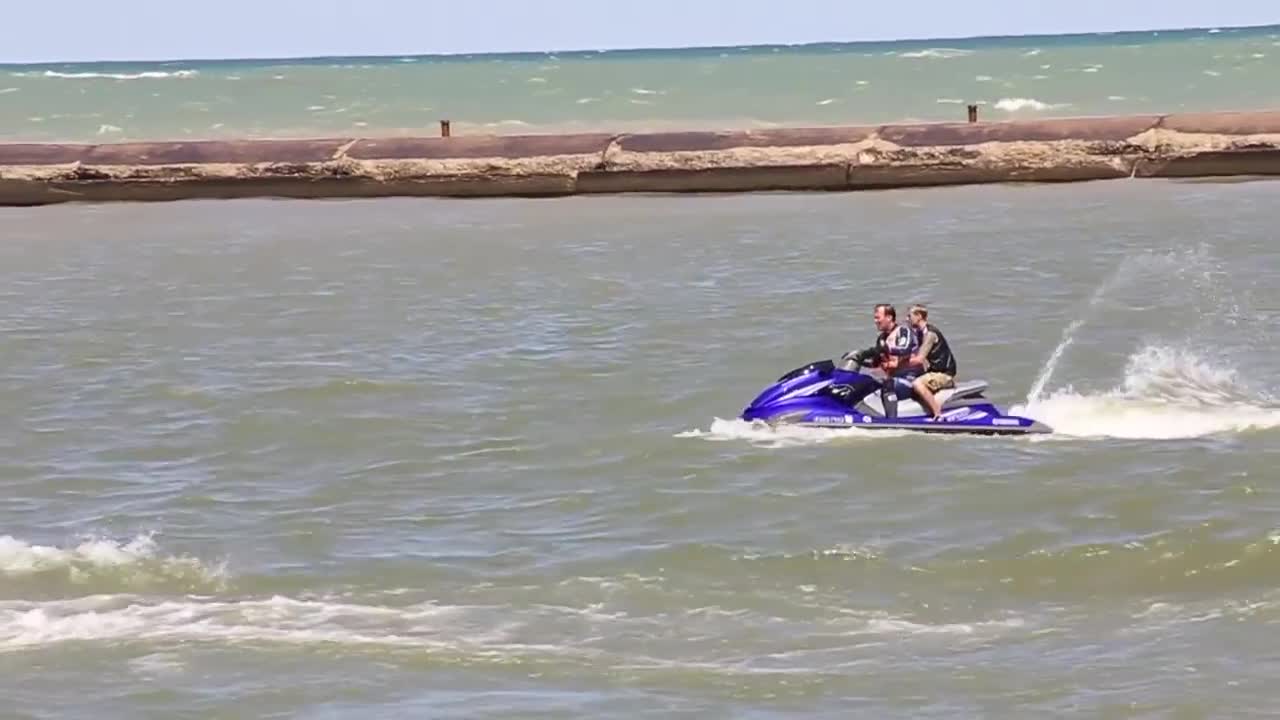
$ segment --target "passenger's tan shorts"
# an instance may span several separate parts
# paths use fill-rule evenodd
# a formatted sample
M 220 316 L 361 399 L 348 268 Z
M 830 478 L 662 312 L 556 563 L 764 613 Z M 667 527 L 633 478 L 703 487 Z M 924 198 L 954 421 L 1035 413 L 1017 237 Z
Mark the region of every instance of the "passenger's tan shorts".
M 954 387 L 954 379 L 952 376 L 938 372 L 930 372 L 922 375 L 918 378 L 930 392 L 937 392 L 943 389 Z

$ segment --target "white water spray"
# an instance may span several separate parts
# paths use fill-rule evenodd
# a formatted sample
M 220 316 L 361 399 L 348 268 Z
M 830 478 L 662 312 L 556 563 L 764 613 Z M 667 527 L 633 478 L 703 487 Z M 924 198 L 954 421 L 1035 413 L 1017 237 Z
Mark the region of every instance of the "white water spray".
M 1280 428 L 1280 407 L 1270 406 L 1268 395 L 1253 390 L 1243 383 L 1235 370 L 1204 359 L 1190 349 L 1148 345 L 1130 356 L 1121 383 L 1109 392 L 1084 394 L 1063 390 L 1010 409 L 1011 413 L 1033 417 L 1054 427 L 1054 434 L 1035 439 L 1090 438 L 1161 439 L 1184 439 L 1214 435 Z
M 1164 252 L 1146 252 L 1124 258 L 1115 269 L 1095 290 L 1078 317 L 1068 325 L 1027 395 L 1025 402 L 1029 404 L 1042 397 L 1046 388 L 1066 350 L 1073 344 L 1081 327 L 1092 318 L 1095 310 L 1109 294 L 1127 284 L 1131 280 L 1173 275 L 1175 287 L 1185 285 L 1202 299 L 1207 296 L 1216 305 L 1221 303 L 1220 292 L 1212 279 L 1212 267 L 1216 265 L 1209 247 L 1202 245 L 1198 247 Z M 1208 265 L 1211 270 L 1203 270 Z
M 1026 403 L 1030 404 L 1040 397 L 1045 386 L 1055 370 L 1058 362 L 1067 348 L 1073 342 L 1075 333 L 1083 324 L 1088 316 L 1082 316 L 1070 324 L 1065 330 L 1061 339 L 1033 384 L 1026 398 Z
M 1087 304 L 1081 316 L 1068 325 L 1064 331 L 1059 343 L 1050 355 L 1048 360 L 1033 384 L 1026 398 L 1026 403 L 1029 405 L 1042 395 L 1045 387 L 1056 369 L 1057 365 L 1067 348 L 1074 342 L 1075 334 L 1092 315 L 1093 310 L 1099 305 L 1109 290 L 1116 285 L 1126 274 L 1126 270 L 1129 265 L 1127 261 L 1119 266 L 1094 292 Z

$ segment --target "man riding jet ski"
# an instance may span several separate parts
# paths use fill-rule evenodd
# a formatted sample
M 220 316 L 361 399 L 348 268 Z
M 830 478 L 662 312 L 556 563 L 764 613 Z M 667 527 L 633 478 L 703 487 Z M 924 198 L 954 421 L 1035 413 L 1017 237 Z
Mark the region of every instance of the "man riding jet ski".
M 911 396 L 912 382 L 919 374 L 918 369 L 909 363 L 919 346 L 919 337 L 912 327 L 898 323 L 895 308 L 888 304 L 875 305 L 873 319 L 879 334 L 874 346 L 852 353 L 846 353 L 841 360 L 846 364 L 852 363 L 854 368 L 866 365 L 880 369 L 885 375 L 881 395 L 886 417 L 897 418 L 897 401 Z M 837 386 L 832 390 L 839 394 L 846 394 L 852 390 L 847 386 Z
M 880 334 L 872 347 L 842 356 L 842 361 L 853 363 L 854 368 L 865 364 L 882 370 L 888 378 L 881 398 L 889 418 L 896 417 L 898 400 L 911 398 L 928 407 L 931 417 L 936 420 L 941 419 L 941 407 L 935 393 L 948 388 L 953 388 L 957 367 L 955 358 L 944 335 L 928 321 L 928 310 L 922 305 L 913 305 L 909 311 L 910 325 L 897 324 L 895 307 L 885 304 L 875 306 L 873 319 Z
M 1008 415 L 982 396 L 988 385 L 984 381 L 954 382 L 955 362 L 943 337 L 922 318 L 923 333 L 898 323 L 892 305 L 877 305 L 873 316 L 879 333 L 874 346 L 842 356 L 839 368 L 830 360 L 818 361 L 789 372 L 765 390 L 743 411 L 742 419 L 804 426 L 882 428 L 935 432 L 960 432 L 990 434 L 1051 433 L 1051 428 L 1033 419 Z M 876 369 L 879 376 L 861 371 L 866 364 Z M 922 338 L 929 345 L 924 356 L 919 353 Z M 924 409 L 918 399 L 938 408 Z

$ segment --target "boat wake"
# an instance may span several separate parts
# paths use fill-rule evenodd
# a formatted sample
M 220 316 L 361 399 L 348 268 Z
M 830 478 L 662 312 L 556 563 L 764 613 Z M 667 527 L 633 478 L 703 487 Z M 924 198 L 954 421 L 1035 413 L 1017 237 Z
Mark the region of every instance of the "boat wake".
M 782 425 L 773 428 L 763 421 L 748 421 L 740 419 L 723 419 L 716 416 L 707 430 L 694 429 L 675 434 L 676 438 L 695 438 L 711 441 L 745 441 L 757 446 L 774 448 L 816 445 L 844 441 L 858 441 L 876 438 L 909 436 L 917 433 L 887 429 L 868 430 L 859 428 L 829 428 Z
M 1098 393 L 1082 393 L 1068 387 L 1011 408 L 1011 412 L 1035 418 L 1054 427 L 1054 437 L 1141 439 L 1183 439 L 1269 429 L 1280 427 L 1280 406 L 1266 392 L 1251 390 L 1234 369 L 1208 363 L 1192 351 L 1164 346 L 1148 346 L 1130 356 L 1121 383 L 1113 389 Z

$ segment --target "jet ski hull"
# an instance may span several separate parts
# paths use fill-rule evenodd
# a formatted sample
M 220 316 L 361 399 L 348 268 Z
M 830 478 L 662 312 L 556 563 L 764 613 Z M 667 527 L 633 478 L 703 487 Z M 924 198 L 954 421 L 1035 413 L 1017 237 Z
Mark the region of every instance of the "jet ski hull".
M 794 412 L 774 414 L 746 411 L 741 418 L 749 421 L 758 420 L 774 425 L 786 425 L 835 429 L 886 429 L 930 433 L 948 433 L 998 435 L 1017 435 L 1051 433 L 1052 429 L 1043 423 L 1029 418 L 1001 414 L 993 407 L 971 406 L 945 411 L 939 421 L 923 416 L 891 418 L 869 414 L 855 410 L 833 414 L 825 410 L 818 410 L 800 415 Z
M 942 404 L 942 417 L 935 421 L 913 400 L 898 400 L 896 413 L 885 412 L 880 380 L 859 370 L 840 369 L 828 360 L 810 364 L 792 371 L 767 388 L 743 411 L 741 418 L 748 421 L 763 421 L 772 425 L 792 425 L 804 427 L 882 429 L 930 433 L 952 433 L 994 435 L 1018 435 L 1052 433 L 1051 427 L 1031 418 L 1006 414 L 982 395 L 988 385 L 980 380 L 961 383 L 936 395 Z

